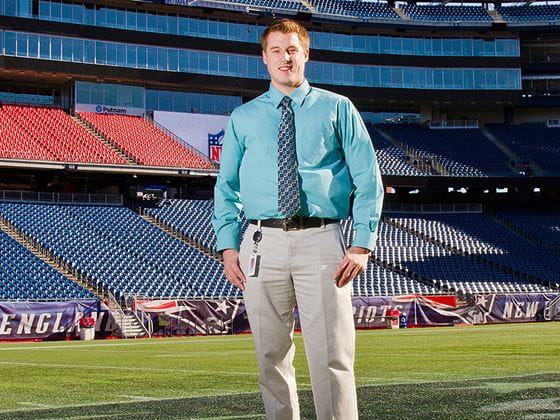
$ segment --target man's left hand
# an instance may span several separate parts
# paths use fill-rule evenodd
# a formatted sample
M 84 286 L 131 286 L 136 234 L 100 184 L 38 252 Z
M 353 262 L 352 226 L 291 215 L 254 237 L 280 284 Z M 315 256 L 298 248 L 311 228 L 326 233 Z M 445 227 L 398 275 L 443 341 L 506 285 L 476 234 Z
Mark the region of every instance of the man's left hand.
M 367 266 L 370 251 L 368 249 L 359 247 L 351 247 L 347 250 L 343 259 L 339 265 L 334 275 L 334 279 L 336 284 L 339 288 L 344 286 L 365 270 Z

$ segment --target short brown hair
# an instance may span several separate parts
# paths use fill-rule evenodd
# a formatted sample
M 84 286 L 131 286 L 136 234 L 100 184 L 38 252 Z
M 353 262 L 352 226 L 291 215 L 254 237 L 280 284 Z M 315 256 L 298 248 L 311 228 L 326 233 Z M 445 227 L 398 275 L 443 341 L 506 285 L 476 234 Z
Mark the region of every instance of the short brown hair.
M 262 34 L 260 38 L 260 43 L 263 50 L 266 51 L 268 35 L 272 32 L 292 33 L 296 33 L 301 43 L 305 48 L 309 48 L 310 43 L 310 39 L 309 34 L 305 27 L 299 23 L 293 20 L 289 19 L 282 19 L 275 22 L 268 26 Z

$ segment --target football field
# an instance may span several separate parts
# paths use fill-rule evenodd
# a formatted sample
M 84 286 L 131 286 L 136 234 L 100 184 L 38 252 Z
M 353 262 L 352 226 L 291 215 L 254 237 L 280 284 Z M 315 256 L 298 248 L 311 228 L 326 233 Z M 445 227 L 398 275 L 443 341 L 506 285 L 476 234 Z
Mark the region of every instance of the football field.
M 77 342 L 1 343 L 0 348 L 0 419 L 41 418 L 105 419 L 112 418 L 135 419 L 263 419 L 264 411 L 258 390 L 257 369 L 250 335 Z M 560 323 L 543 323 L 395 330 L 358 331 L 357 336 L 356 380 L 358 385 L 359 409 L 362 419 L 407 419 L 411 418 L 474 419 L 560 419 Z M 313 405 L 301 334 L 295 337 L 297 347 L 296 364 L 303 418 L 313 418 Z

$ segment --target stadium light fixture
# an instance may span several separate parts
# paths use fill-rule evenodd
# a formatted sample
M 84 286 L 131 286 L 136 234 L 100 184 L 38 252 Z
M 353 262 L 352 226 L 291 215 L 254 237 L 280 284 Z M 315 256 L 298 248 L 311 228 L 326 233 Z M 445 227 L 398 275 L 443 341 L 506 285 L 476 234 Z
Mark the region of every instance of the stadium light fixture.
M 448 187 L 448 192 L 454 192 L 454 190 L 455 192 L 454 187 Z
M 538 193 L 542 192 L 541 191 L 540 187 L 535 187 L 533 190 L 533 192 Z
M 506 187 L 502 188 L 496 188 L 496 193 L 508 193 L 508 188 Z
M 467 193 L 467 189 L 464 187 L 461 188 L 456 191 L 463 194 Z
M 419 189 L 416 189 L 409 191 L 409 194 L 417 194 L 419 193 Z

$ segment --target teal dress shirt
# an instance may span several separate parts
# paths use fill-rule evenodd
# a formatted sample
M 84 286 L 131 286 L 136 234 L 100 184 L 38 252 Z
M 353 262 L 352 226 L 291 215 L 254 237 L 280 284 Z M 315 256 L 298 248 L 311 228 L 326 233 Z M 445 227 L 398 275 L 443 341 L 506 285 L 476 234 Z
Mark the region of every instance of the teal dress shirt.
M 348 98 L 322 89 L 312 87 L 305 81 L 290 94 L 296 129 L 296 143 L 300 189 L 301 207 L 298 214 L 302 216 L 341 219 L 349 217 L 351 204 L 355 231 L 352 245 L 372 250 L 376 239 L 383 198 L 382 180 L 370 136 L 357 110 Z M 217 251 L 240 248 L 241 215 L 241 208 L 248 220 L 282 219 L 283 215 L 278 211 L 278 132 L 281 115 L 280 101 L 285 95 L 271 85 L 267 92 L 235 109 L 231 115 L 224 138 L 219 173 L 215 187 L 215 208 L 212 223 L 217 236 Z

